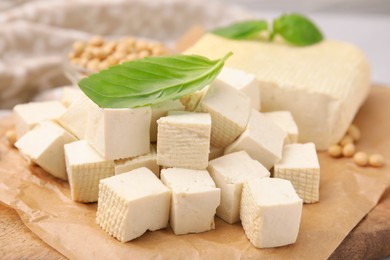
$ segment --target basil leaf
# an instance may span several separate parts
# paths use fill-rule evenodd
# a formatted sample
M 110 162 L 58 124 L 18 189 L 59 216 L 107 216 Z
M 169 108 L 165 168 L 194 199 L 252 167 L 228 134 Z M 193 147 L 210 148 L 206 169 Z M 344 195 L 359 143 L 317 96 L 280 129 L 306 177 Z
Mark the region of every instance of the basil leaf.
M 102 108 L 122 108 L 139 107 L 154 104 L 168 100 L 173 100 L 201 89 L 212 82 L 216 77 L 222 68 L 226 59 L 232 55 L 231 51 L 222 58 L 217 60 L 210 60 L 204 57 L 196 55 L 178 55 L 151 57 L 124 63 L 110 67 L 106 70 L 101 71 L 79 81 L 79 85 L 82 91 L 93 101 Z
M 213 30 L 212 33 L 226 38 L 235 39 L 249 39 L 253 38 L 258 35 L 261 31 L 267 30 L 268 26 L 266 21 L 260 20 L 248 20 L 250 21 L 245 21 L 232 24 L 226 27 L 218 28 Z
M 293 45 L 302 46 L 314 44 L 320 42 L 323 38 L 323 36 L 319 29 L 307 18 L 302 15 L 298 14 L 286 14 L 288 15 L 283 15 L 279 18 L 274 20 L 273 25 L 273 31 L 271 35 L 271 40 L 275 34 L 281 35 L 287 42 Z

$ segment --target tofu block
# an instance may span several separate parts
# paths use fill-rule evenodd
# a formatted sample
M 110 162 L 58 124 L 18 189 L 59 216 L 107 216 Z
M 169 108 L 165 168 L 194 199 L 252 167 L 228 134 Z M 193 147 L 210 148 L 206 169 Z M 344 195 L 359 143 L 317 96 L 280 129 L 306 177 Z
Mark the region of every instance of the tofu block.
M 34 102 L 23 104 L 16 105 L 13 109 L 13 113 L 15 125 L 15 128 L 17 139 L 19 139 L 26 133 L 34 127 L 39 123 L 48 120 L 55 120 L 61 116 L 67 109 L 58 101 L 46 101 L 44 102 Z
M 274 165 L 274 177 L 289 180 L 292 184 L 299 197 L 303 199 L 304 203 L 314 203 L 319 201 L 320 173 L 320 167 L 314 143 L 307 143 L 305 144 L 294 144 L 286 145 L 283 150 L 282 160 Z
M 230 85 L 240 91 L 244 93 L 249 97 L 251 101 L 252 109 L 260 111 L 261 107 L 261 103 L 260 84 L 255 75 L 244 71 L 227 67 L 224 67 L 216 78 Z
M 113 160 L 133 157 L 149 153 L 150 151 L 150 134 L 151 108 L 149 107 L 117 109 L 107 108 L 101 108 L 94 104 L 89 107 L 90 109 L 87 125 L 86 138 L 88 141 L 100 155 L 107 160 Z
M 209 161 L 217 158 L 223 156 L 224 152 L 224 148 L 222 148 L 210 147 L 209 160 Z
M 69 106 L 64 114 L 58 118 L 57 122 L 68 131 L 79 139 L 84 139 L 86 135 L 86 131 L 89 111 L 91 106 L 95 106 L 93 102 L 86 96 L 82 93 L 79 93 L 79 98 L 72 102 L 73 103 Z
M 284 141 L 287 135 L 284 131 L 258 111 L 252 110 L 252 112 L 247 126 L 245 130 L 237 140 L 225 149 L 225 154 L 231 153 L 236 151 L 245 150 L 253 159 L 257 160 L 268 170 L 272 168 L 274 164 L 280 160 L 282 156 L 282 152 Z
M 363 52 L 353 44 L 330 40 L 324 40 L 319 43 L 304 48 L 285 44 L 271 44 L 259 41 L 238 41 L 207 33 L 202 36 L 194 45 L 183 53 L 188 54 L 197 54 L 213 59 L 222 57 L 230 51 L 235 54 L 224 63 L 226 67 L 238 69 L 255 74 L 260 83 L 262 112 L 287 110 L 291 112 L 299 128 L 299 143 L 314 142 L 318 150 L 325 150 L 332 144 L 338 143 L 344 135 L 360 107 L 369 93 L 371 82 L 371 71 L 369 62 Z
M 211 146 L 219 148 L 224 148 L 230 144 L 244 131 L 247 124 L 250 113 L 251 107 L 250 99 L 247 95 L 231 86 L 219 80 L 215 80 L 210 86 L 207 92 L 197 107 L 196 111 L 208 113 L 210 114 L 212 122 L 211 137 Z
M 64 149 L 65 155 L 66 167 L 72 200 L 86 203 L 98 201 L 99 181 L 102 179 L 110 177 L 114 175 L 114 161 L 103 159 L 90 145 L 86 140 L 80 140 L 71 143 L 65 144 Z
M 275 178 L 258 178 L 244 184 L 241 201 L 240 217 L 243 228 L 247 237 L 254 246 L 258 248 L 264 248 L 277 247 L 295 243 L 298 235 L 302 211 L 302 199 L 299 198 L 290 182 L 286 180 Z
M 150 135 L 150 142 L 156 142 L 157 140 L 157 129 L 158 125 L 157 124 L 157 120 L 162 117 L 167 116 L 169 110 L 170 111 L 182 111 L 185 109 L 181 102 L 178 100 L 170 100 L 168 101 L 162 102 L 151 106 L 152 112 L 151 118 Z
M 148 168 L 140 168 L 135 170 L 108 178 L 101 180 L 99 186 L 99 195 L 96 222 L 100 227 L 112 236 L 122 242 L 126 242 L 141 236 L 148 230 L 153 231 L 164 228 L 168 225 L 171 194 L 168 188 L 162 184 L 160 180 Z
M 160 166 L 195 169 L 206 169 L 208 162 L 208 158 L 210 146 L 211 116 L 207 113 L 185 112 L 181 112 L 169 112 L 168 116 L 160 118 L 157 122 L 158 126 L 157 158 L 157 162 Z
M 81 90 L 81 89 L 75 86 L 67 86 L 62 88 L 62 93 L 61 102 L 65 107 L 69 107 L 72 103 L 80 98 L 80 96 L 83 96 L 84 94 Z
M 21 137 L 15 144 L 15 145 L 21 152 L 46 171 L 52 175 L 63 180 L 68 180 L 66 170 L 64 152 L 64 145 L 76 141 L 76 138 L 54 122 L 47 121 L 40 123 L 34 128 Z
M 170 168 L 168 169 L 163 169 L 161 173 L 161 181 L 171 190 L 172 198 L 170 212 L 170 224 L 173 230 L 176 235 L 204 232 L 215 228 L 214 218 L 216 210 L 220 203 L 220 189 L 215 187 L 215 185 L 207 170 L 196 170 L 177 168 Z
M 285 140 L 285 144 L 290 144 L 299 142 L 298 141 L 298 135 L 299 133 L 298 128 L 290 112 L 288 111 L 275 111 L 271 112 L 266 112 L 262 114 L 273 121 L 273 122 L 287 133 L 287 136 Z
M 152 171 L 158 178 L 160 175 L 160 168 L 158 164 L 157 163 L 157 155 L 156 148 L 153 144 L 150 147 L 150 152 L 147 154 L 131 158 L 116 160 L 115 163 L 115 175 L 121 174 L 138 168 L 145 167 Z
M 243 188 L 244 183 L 253 179 L 260 178 L 269 177 L 270 173 L 266 168 L 257 161 L 252 159 L 244 150 L 237 152 L 225 155 L 209 162 L 208 170 L 217 187 L 221 189 L 221 203 L 217 210 L 217 216 L 224 220 L 226 222 L 232 224 L 240 220 L 240 215 L 239 213 L 240 209 L 242 186 Z

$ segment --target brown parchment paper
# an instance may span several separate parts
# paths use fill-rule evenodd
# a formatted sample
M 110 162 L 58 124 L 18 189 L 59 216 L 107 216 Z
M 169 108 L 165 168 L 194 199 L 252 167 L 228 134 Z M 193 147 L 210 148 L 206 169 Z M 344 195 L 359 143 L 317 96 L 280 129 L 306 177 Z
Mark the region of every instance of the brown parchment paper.
M 141 237 L 127 243 L 122 243 L 111 237 L 95 224 L 96 204 L 84 204 L 73 202 L 70 197 L 68 184 L 52 177 L 37 166 L 30 166 L 17 150 L 9 146 L 4 136 L 5 131 L 13 127 L 12 118 L 0 119 L 0 201 L 17 210 L 23 221 L 30 229 L 47 243 L 69 258 L 76 259 L 142 259 L 147 258 L 170 259 L 239 259 L 277 258 L 300 259 L 324 259 L 330 255 L 359 221 L 375 206 L 386 188 L 390 186 L 390 135 L 390 122 L 389 118 L 390 104 L 390 88 L 374 87 L 355 120 L 362 133 L 362 139 L 357 145 L 358 149 L 369 153 L 381 152 L 386 158 L 386 166 L 379 169 L 367 167 L 363 168 L 354 165 L 351 159 L 333 159 L 324 153 L 319 154 L 321 170 L 320 203 L 304 206 L 299 235 L 296 243 L 290 246 L 268 249 L 256 249 L 248 241 L 240 224 L 230 225 L 216 217 L 216 229 L 206 233 L 175 236 L 169 228 L 158 231 L 146 233 Z

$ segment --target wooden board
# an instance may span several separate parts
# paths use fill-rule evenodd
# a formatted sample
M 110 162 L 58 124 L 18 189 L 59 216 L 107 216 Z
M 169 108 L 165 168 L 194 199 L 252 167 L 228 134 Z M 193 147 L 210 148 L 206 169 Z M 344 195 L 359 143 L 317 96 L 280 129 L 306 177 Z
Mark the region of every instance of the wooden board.
M 356 226 L 332 255 L 331 259 L 364 259 L 379 258 L 390 255 L 390 187 L 385 193 L 377 206 Z M 64 257 L 54 249 L 45 244 L 42 240 L 28 230 L 13 209 L 0 205 L 0 259 L 16 259 L 23 258 L 28 259 L 32 258 L 37 259 L 62 259 Z M 388 106 L 390 99 L 390 88 L 382 88 L 374 87 L 367 102 L 370 102 L 369 106 L 365 105 L 359 113 L 357 120 L 363 120 L 368 116 L 374 116 L 378 109 Z M 9 124 L 0 124 L 0 136 L 3 136 L 6 129 Z M 381 126 L 375 125 L 375 130 Z

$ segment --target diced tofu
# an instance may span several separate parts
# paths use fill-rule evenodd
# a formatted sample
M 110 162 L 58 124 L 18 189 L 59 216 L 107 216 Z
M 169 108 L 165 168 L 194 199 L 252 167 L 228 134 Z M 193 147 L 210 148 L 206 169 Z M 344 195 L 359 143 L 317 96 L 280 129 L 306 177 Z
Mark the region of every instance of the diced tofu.
M 261 103 L 260 86 L 259 82 L 254 74 L 248 73 L 242 70 L 235 69 L 227 67 L 223 67 L 223 68 L 217 78 L 218 79 L 232 86 L 246 94 L 250 98 L 253 109 L 260 111 L 261 107 Z
M 86 138 L 95 149 L 101 155 L 107 160 L 113 160 L 133 157 L 149 153 L 150 151 L 150 134 L 151 108 L 147 107 L 122 109 L 100 108 L 94 104 L 90 106 L 90 112 L 88 116 Z
M 63 87 L 62 91 L 62 95 L 61 102 L 65 107 L 69 107 L 73 102 L 79 99 L 79 97 L 84 95 L 80 88 L 72 86 L 66 86 L 68 87 Z
M 209 160 L 209 161 L 217 158 L 223 156 L 224 152 L 224 148 L 222 148 L 210 147 Z
M 262 114 L 273 121 L 273 122 L 287 133 L 287 138 L 286 136 L 285 144 L 290 144 L 299 142 L 298 141 L 298 128 L 290 112 L 288 111 L 275 111 L 271 112 L 267 112 Z
M 280 160 L 282 155 L 283 144 L 287 134 L 280 128 L 258 111 L 252 110 L 252 112 L 247 126 L 245 130 L 237 140 L 225 149 L 225 154 L 231 153 L 237 151 L 244 150 L 254 159 L 258 160 L 268 170 L 272 168 L 274 164 Z
M 313 203 L 319 201 L 320 173 L 320 167 L 314 143 L 308 143 L 306 144 L 294 144 L 286 145 L 283 150 L 282 160 L 275 165 L 274 170 L 274 177 L 285 179 L 290 181 L 298 195 L 303 199 L 304 203 Z
M 253 179 L 266 177 L 270 177 L 270 172 L 262 165 L 258 161 L 254 160 L 244 151 L 240 151 L 234 153 L 228 154 L 209 162 L 208 170 L 217 187 L 221 189 L 221 203 L 217 210 L 217 216 L 218 216 L 228 223 L 232 224 L 240 220 L 239 214 L 242 188 L 244 183 Z
M 87 126 L 88 116 L 90 107 L 95 105 L 88 97 L 81 93 L 80 93 L 78 99 L 73 102 L 62 116 L 57 119 L 58 123 L 68 131 L 79 139 L 84 139 Z
M 16 134 L 18 139 L 22 137 L 26 133 L 39 123 L 48 120 L 55 120 L 59 118 L 67 109 L 58 101 L 46 101 L 44 102 L 34 102 L 23 104 L 16 105 L 13 109 L 14 118 Z
M 154 145 L 150 145 L 150 152 L 147 154 L 136 157 L 124 159 L 116 160 L 115 163 L 115 175 L 121 174 L 138 168 L 145 167 L 152 171 L 158 178 L 160 174 L 160 168 L 158 164 L 157 163 L 157 154 L 156 149 Z
M 168 111 L 182 111 L 184 110 L 184 106 L 182 104 L 179 100 L 170 100 L 168 101 L 162 102 L 151 106 L 152 110 L 151 120 L 150 133 L 150 142 L 156 142 L 157 140 L 157 120 L 162 117 L 166 116 L 168 113 Z
M 262 178 L 260 179 L 254 179 L 244 184 L 242 195 L 240 215 L 242 225 L 247 237 L 254 246 L 258 248 L 262 248 L 277 247 L 295 243 L 298 235 L 302 211 L 302 199 L 299 198 L 290 182 L 286 180 L 275 178 Z
M 207 231 L 215 228 L 214 218 L 216 211 L 216 209 L 220 203 L 220 189 L 216 187 L 207 170 L 196 170 L 176 168 L 162 169 L 161 176 L 161 180 L 167 187 L 171 189 L 172 195 L 170 214 L 170 224 L 173 230 L 176 235 L 191 233 L 198 233 Z
M 153 231 L 167 227 L 168 222 L 171 194 L 168 188 L 162 184 L 160 180 L 148 168 L 140 168 L 135 170 L 108 178 L 101 180 L 99 187 L 99 194 L 96 223 L 104 230 L 112 236 L 122 242 L 127 242 L 140 236 L 148 230 Z
M 64 145 L 68 143 L 76 141 L 76 138 L 54 122 L 47 121 L 39 124 L 20 138 L 14 145 L 24 154 L 46 171 L 52 175 L 63 180 L 67 180 L 67 176 L 65 164 L 64 151 Z
M 177 111 L 179 112 L 169 112 L 167 117 L 163 117 L 158 120 L 157 164 L 167 167 L 171 167 L 195 169 L 206 169 L 208 162 L 208 158 L 210 146 L 211 116 L 206 113 L 184 112 Z
M 85 139 L 64 145 L 66 167 L 72 200 L 86 203 L 98 201 L 99 181 L 102 179 L 110 177 L 114 175 L 114 162 L 111 160 L 108 161 L 103 159 L 89 144 Z
M 211 145 L 218 148 L 225 147 L 232 143 L 244 130 L 247 124 L 251 108 L 250 98 L 245 94 L 225 83 L 219 80 L 215 80 L 210 86 L 210 87 L 206 94 L 200 102 L 196 110 L 197 111 L 209 113 L 211 116 L 212 122 L 211 141 Z

